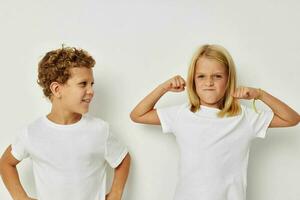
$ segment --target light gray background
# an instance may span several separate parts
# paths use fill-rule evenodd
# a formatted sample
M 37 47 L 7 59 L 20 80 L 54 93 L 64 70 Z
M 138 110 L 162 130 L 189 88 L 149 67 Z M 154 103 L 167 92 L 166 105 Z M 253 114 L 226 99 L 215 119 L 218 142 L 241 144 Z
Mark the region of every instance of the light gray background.
M 300 30 L 299 21 L 300 2 L 295 0 L 280 1 L 264 0 L 243 1 L 233 0 L 222 1 L 200 0 L 170 1 L 100 1 L 94 0 L 74 1 L 42 0 L 10 1 L 0 0 L 0 33 L 1 77 L 0 81 L 1 93 L 1 115 L 0 148 L 1 154 L 14 139 L 19 129 L 40 116 L 49 113 L 50 106 L 36 83 L 37 71 L 37 64 L 45 52 L 60 47 L 62 43 L 71 46 L 81 47 L 89 51 L 98 62 L 94 70 L 96 93 L 90 113 L 109 122 L 120 140 L 127 144 L 132 156 L 131 171 L 124 200 L 171 200 L 177 180 L 178 160 L 178 150 L 173 136 L 162 134 L 160 127 L 134 124 L 129 120 L 129 113 L 134 106 L 157 85 L 174 75 L 179 74 L 186 78 L 188 64 L 197 46 L 207 43 L 215 43 L 223 45 L 230 51 L 237 65 L 239 84 L 262 88 L 281 99 L 298 111 L 300 110 L 299 97 Z M 248 200 L 300 200 L 299 182 L 300 178 L 300 162 L 299 158 L 300 148 L 300 127 L 271 129 L 266 140 L 257 140 L 252 144 L 248 178 Z M 27 159 L 20 164 L 19 169 L 22 182 L 28 193 L 34 196 L 35 192 L 30 161 Z M 186 101 L 186 93 L 175 94 L 164 95 L 158 106 L 174 105 Z M 1 181 L 0 186 L 0 199 L 10 199 L 9 195 Z

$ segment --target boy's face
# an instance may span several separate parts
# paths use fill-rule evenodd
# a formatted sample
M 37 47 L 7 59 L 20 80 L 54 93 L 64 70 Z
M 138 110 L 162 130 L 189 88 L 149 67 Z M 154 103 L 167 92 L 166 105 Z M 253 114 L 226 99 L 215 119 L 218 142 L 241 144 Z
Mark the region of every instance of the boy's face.
M 83 114 L 88 112 L 89 106 L 94 94 L 93 88 L 94 80 L 93 76 L 93 72 L 91 68 L 79 67 L 74 67 L 76 68 L 71 68 L 70 71 L 71 76 L 70 77 L 66 83 L 62 85 L 61 90 L 61 97 L 60 101 L 62 108 L 65 111 L 70 113 Z
M 201 105 L 218 108 L 220 107 L 220 103 L 225 95 L 227 82 L 228 77 L 227 72 L 223 64 L 222 64 L 216 60 L 203 57 L 198 59 L 196 64 L 195 75 L 195 81 L 196 91 L 200 99 Z

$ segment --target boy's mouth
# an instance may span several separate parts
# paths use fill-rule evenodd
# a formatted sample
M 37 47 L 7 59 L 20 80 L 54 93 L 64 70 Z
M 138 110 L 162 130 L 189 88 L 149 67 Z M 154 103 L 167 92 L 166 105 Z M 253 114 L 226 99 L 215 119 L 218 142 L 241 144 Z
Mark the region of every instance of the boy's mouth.
M 91 101 L 91 99 L 83 99 L 82 101 L 86 103 L 90 103 Z

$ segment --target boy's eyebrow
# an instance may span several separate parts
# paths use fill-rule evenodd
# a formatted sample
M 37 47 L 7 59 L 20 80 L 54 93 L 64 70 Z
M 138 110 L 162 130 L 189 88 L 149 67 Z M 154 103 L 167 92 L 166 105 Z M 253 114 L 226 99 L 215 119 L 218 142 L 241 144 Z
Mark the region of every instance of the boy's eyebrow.
M 81 79 L 77 80 L 77 83 L 86 82 L 90 82 L 94 83 L 96 81 L 92 80 L 90 81 L 86 79 Z

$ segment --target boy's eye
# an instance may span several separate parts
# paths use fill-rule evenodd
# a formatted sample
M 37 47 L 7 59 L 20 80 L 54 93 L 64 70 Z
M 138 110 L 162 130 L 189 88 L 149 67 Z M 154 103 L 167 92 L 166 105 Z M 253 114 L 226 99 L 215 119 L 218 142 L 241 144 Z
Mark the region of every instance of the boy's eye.
M 82 82 L 78 84 L 81 86 L 86 86 L 87 82 Z

